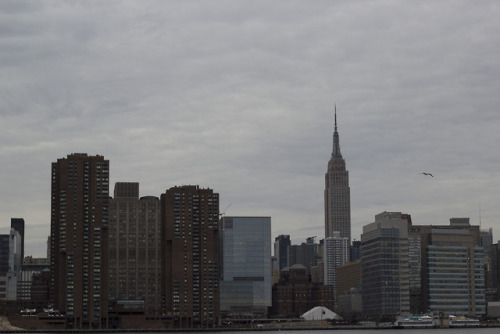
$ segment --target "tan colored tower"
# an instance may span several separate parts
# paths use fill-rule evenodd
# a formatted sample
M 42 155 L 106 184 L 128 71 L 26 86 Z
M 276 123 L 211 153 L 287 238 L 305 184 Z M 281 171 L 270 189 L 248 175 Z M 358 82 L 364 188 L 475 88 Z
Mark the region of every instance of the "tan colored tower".
M 91 156 L 84 153 L 69 155 L 52 164 L 51 237 L 50 249 L 51 281 L 51 299 L 55 308 L 66 315 L 68 328 L 106 328 L 108 323 L 107 317 L 108 311 L 108 216 L 109 194 L 109 161 L 102 156 Z
M 162 243 L 162 304 L 166 326 L 178 328 L 212 327 L 218 324 L 219 313 L 219 195 L 211 189 L 201 189 L 197 186 L 182 186 L 168 189 L 161 197 Z
M 325 189 L 324 193 L 325 209 L 325 238 L 333 237 L 335 231 L 340 232 L 340 238 L 348 238 L 350 246 L 351 240 L 351 221 L 350 198 L 349 175 L 346 169 L 346 165 L 340 151 L 339 136 L 337 130 L 336 107 L 335 109 L 335 123 L 333 139 L 333 148 L 331 157 L 328 163 L 328 169 L 325 178 Z

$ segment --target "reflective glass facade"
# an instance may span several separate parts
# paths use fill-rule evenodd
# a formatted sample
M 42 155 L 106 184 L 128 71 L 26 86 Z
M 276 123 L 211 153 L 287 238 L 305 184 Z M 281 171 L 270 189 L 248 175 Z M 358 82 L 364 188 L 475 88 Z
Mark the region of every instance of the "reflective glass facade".
M 271 295 L 271 217 L 222 217 L 221 222 L 222 233 L 221 242 L 221 263 L 220 310 L 227 315 L 248 315 L 265 316 L 268 308 L 272 304 Z

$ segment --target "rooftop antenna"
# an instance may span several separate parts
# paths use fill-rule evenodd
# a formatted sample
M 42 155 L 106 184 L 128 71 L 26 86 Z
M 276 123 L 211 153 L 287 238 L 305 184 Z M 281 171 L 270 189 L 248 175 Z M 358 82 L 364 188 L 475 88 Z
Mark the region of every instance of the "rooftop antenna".
M 481 206 L 479 203 L 479 226 L 481 229 Z
M 334 120 L 335 125 L 334 127 L 334 131 L 337 132 L 337 124 L 336 109 L 336 102 L 335 105 L 334 110 L 335 108 L 334 118 L 335 122 Z

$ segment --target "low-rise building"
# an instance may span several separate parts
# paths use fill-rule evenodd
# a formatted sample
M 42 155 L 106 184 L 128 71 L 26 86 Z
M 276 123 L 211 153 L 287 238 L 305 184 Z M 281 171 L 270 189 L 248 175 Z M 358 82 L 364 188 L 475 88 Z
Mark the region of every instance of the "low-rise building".
M 323 306 L 333 310 L 334 302 L 333 287 L 329 285 L 324 285 L 311 282 L 305 266 L 297 264 L 290 267 L 284 268 L 281 272 L 280 280 L 277 284 L 273 286 L 272 293 L 272 306 L 270 312 L 270 316 L 288 318 L 297 318 L 302 314 L 317 306 Z

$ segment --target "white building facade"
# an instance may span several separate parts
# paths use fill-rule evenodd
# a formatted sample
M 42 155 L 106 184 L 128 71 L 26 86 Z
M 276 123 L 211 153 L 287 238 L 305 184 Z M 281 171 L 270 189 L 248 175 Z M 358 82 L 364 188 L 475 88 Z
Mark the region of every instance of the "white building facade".
M 333 232 L 333 236 L 325 238 L 324 249 L 324 284 L 333 286 L 334 290 L 334 297 L 335 305 L 338 305 L 337 284 L 337 280 L 336 269 L 340 266 L 349 261 L 350 257 L 350 251 L 349 238 L 340 236 L 340 232 Z

